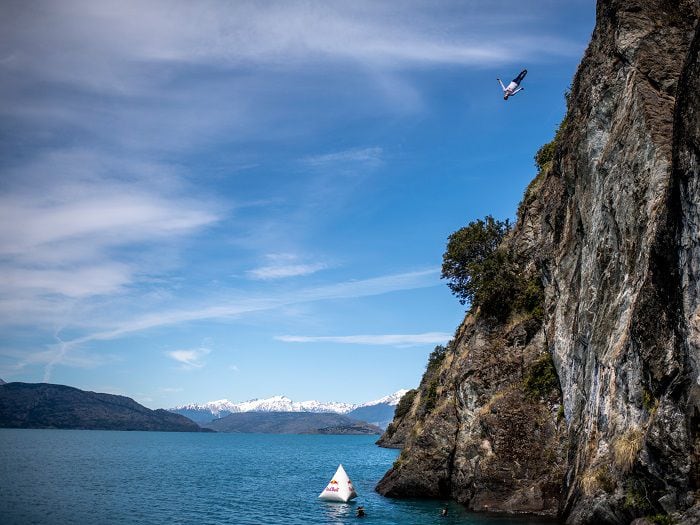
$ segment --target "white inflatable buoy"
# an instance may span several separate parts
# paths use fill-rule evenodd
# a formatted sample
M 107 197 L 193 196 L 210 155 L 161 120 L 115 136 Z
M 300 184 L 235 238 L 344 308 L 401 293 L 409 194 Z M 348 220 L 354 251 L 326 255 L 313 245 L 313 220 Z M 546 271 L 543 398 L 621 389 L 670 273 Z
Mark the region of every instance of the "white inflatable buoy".
M 319 496 L 318 498 L 326 501 L 345 502 L 357 497 L 357 493 L 355 491 L 352 483 L 342 465 L 341 463 L 336 472 L 331 480 Z

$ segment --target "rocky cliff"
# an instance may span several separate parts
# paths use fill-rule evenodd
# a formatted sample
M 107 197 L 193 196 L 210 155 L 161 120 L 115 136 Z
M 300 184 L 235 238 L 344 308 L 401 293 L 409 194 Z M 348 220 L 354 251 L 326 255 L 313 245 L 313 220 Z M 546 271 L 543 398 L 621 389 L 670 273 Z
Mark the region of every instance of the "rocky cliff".
M 596 27 L 569 94 L 567 114 L 554 143 L 554 155 L 527 190 L 515 227 L 503 244 L 518 259 L 522 273 L 539 279 L 543 286 L 542 308 L 533 314 L 515 313 L 502 321 L 488 319 L 477 310 L 468 314 L 438 365 L 428 369 L 409 410 L 394 421 L 380 441 L 386 446 L 404 446 L 401 456 L 376 489 L 387 496 L 449 496 L 476 510 L 527 512 L 564 517 L 569 523 L 626 523 L 643 516 L 670 516 L 677 521 L 691 523 L 698 516 L 700 395 L 698 383 L 700 360 L 700 187 L 698 168 L 700 153 L 700 75 L 698 26 L 699 0 L 599 0 Z

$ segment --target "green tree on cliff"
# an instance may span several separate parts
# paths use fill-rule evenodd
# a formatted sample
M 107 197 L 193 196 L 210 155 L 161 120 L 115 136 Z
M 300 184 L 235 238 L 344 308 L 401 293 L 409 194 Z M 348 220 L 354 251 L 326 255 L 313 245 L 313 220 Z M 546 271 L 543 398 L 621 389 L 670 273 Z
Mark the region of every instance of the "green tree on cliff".
M 499 221 L 490 216 L 472 222 L 451 234 L 448 239 L 447 249 L 443 256 L 443 260 L 441 277 L 448 280 L 448 286 L 463 305 L 468 302 L 473 306 L 483 306 L 497 292 L 499 275 L 509 271 L 509 257 L 498 248 L 510 228 L 509 220 Z
M 483 220 L 475 220 L 449 236 L 446 250 L 444 254 L 441 277 L 448 280 L 448 286 L 463 305 L 469 302 L 471 310 L 479 309 L 479 313 L 489 318 L 503 321 L 513 312 L 529 313 L 533 318 L 541 319 L 543 315 L 543 302 L 544 298 L 542 283 L 537 274 L 531 271 L 527 272 L 518 264 L 516 256 L 502 242 L 511 228 L 509 221 L 499 221 L 487 215 Z

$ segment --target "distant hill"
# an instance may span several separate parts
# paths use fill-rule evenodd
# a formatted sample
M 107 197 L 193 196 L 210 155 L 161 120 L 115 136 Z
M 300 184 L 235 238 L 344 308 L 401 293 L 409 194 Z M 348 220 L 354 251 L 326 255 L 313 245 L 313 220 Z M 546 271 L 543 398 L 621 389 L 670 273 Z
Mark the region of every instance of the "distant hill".
M 396 407 L 395 405 L 381 404 L 366 406 L 357 408 L 347 413 L 346 416 L 355 419 L 368 422 L 379 427 L 383 430 L 392 422 Z
M 393 418 L 395 407 L 407 390 L 401 390 L 379 399 L 360 404 L 353 404 L 341 402 L 322 402 L 313 400 L 297 402 L 281 395 L 263 399 L 257 399 L 241 402 L 233 402 L 225 399 L 199 404 L 193 403 L 176 407 L 168 410 L 189 418 L 201 424 L 236 413 L 257 412 L 303 412 L 344 414 L 354 419 L 369 422 L 385 429 Z
M 208 410 L 180 408 L 169 409 L 170 413 L 181 415 L 193 421 L 202 426 L 216 418 L 225 416 L 229 414 L 229 412 L 224 412 L 216 416 L 209 411 Z
M 6 382 L 4 380 L 0 379 L 0 386 L 6 384 Z
M 381 428 L 339 414 L 329 413 L 294 412 L 245 412 L 235 413 L 203 425 L 219 432 L 238 433 L 302 434 L 381 434 Z
M 184 417 L 165 410 L 151 410 L 137 403 L 128 397 L 84 391 L 72 387 L 54 384 L 13 382 L 0 385 L 0 427 L 11 428 L 48 428 L 71 429 L 163 431 L 196 432 L 203 430 L 194 422 Z

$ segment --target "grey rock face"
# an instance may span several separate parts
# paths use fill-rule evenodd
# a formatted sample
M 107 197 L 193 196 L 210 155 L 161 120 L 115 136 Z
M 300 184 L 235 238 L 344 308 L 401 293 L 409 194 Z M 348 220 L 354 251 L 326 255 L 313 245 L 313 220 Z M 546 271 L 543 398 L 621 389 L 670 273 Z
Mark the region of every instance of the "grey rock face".
M 547 311 L 545 327 L 561 383 L 565 413 L 569 426 L 570 452 L 563 509 L 571 523 L 625 523 L 641 514 L 669 511 L 682 504 L 690 488 L 691 440 L 686 398 L 691 388 L 689 358 L 694 352 L 686 343 L 680 293 L 682 271 L 679 267 L 677 230 L 684 220 L 674 204 L 676 182 L 672 168 L 672 144 L 675 95 L 696 19 L 695 2 L 676 2 L 673 10 L 665 2 L 600 2 L 597 27 L 574 84 L 568 124 L 551 179 L 559 179 L 559 191 L 540 194 L 548 209 L 543 216 L 542 241 L 546 247 Z M 700 193 L 688 198 L 697 203 Z
M 545 286 L 544 320 L 517 344 L 509 335 L 519 322 L 516 318 L 499 327 L 468 318 L 456 337 L 454 354 L 442 364 L 435 390 L 437 401 L 429 412 L 419 407 L 431 390 L 423 384 L 410 414 L 393 424 L 407 436 L 401 458 L 377 488 L 386 495 L 449 495 L 475 509 L 561 514 L 570 523 L 629 523 L 636 518 L 661 513 L 680 515 L 695 503 L 699 485 L 700 363 L 700 118 L 700 64 L 696 28 L 700 2 L 692 0 L 600 0 L 597 7 L 596 29 L 572 86 L 567 117 L 551 168 L 534 180 L 515 231 L 507 242 L 528 261 L 527 270 L 538 272 Z M 544 352 L 553 358 L 562 393 L 532 402 L 522 391 L 523 378 Z M 563 407 L 563 423 L 556 417 L 560 401 Z
M 676 189 L 673 203 L 677 212 L 676 222 L 679 240 L 679 262 L 683 311 L 682 332 L 687 349 L 686 371 L 689 388 L 681 398 L 686 408 L 685 413 L 690 431 L 689 470 L 690 485 L 696 492 L 686 494 L 686 503 L 693 506 L 678 519 L 679 523 L 700 523 L 700 327 L 700 139 L 700 26 L 698 26 L 688 54 L 685 68 L 682 76 L 676 104 L 673 152 L 673 173 Z

